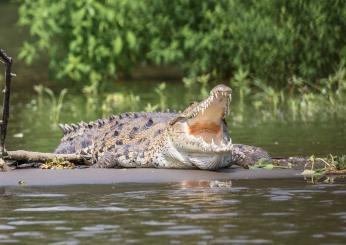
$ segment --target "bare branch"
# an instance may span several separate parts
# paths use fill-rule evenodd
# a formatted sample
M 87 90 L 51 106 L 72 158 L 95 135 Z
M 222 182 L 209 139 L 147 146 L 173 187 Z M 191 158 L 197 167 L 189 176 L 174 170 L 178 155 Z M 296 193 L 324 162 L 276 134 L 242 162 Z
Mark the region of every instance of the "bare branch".
M 5 141 L 7 129 L 7 126 L 9 118 L 9 111 L 11 82 L 12 75 L 11 71 L 12 65 L 12 58 L 7 55 L 4 51 L 4 50 L 0 49 L 0 58 L 5 64 L 6 69 L 5 72 L 5 86 L 3 92 L 4 93 L 3 102 L 2 121 L 0 127 L 0 156 L 2 156 L 6 155 L 5 145 Z

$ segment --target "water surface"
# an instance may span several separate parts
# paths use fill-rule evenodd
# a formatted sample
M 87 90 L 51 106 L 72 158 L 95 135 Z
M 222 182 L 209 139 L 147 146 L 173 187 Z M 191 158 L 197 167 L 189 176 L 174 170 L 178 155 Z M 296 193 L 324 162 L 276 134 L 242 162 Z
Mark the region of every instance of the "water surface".
M 346 200 L 346 179 L 341 179 L 334 184 L 309 184 L 300 179 L 295 180 L 276 180 L 234 181 L 233 186 L 211 187 L 210 182 L 187 182 L 178 184 L 112 185 L 86 186 L 1 188 L 4 194 L 0 197 L 0 243 L 35 244 L 93 244 L 97 243 L 146 244 L 291 244 L 344 244 L 346 240 Z

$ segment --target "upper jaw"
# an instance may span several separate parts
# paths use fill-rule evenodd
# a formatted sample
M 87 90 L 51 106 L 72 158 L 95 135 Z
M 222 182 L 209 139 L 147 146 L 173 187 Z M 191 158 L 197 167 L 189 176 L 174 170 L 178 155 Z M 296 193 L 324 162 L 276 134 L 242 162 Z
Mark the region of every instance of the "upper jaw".
M 219 100 L 218 111 L 222 111 L 215 117 L 218 119 L 224 119 L 229 113 L 229 106 L 231 101 L 231 97 L 232 89 L 224 85 L 220 84 L 211 90 L 209 97 L 201 102 L 196 102 L 192 104 L 188 107 L 181 113 L 169 121 L 169 125 L 173 125 L 179 121 L 184 121 L 192 119 L 202 114 L 203 115 L 206 110 L 212 106 L 210 105 L 216 105 Z M 215 118 L 214 114 L 212 117 Z
M 210 92 L 210 96 L 201 102 L 194 104 L 186 109 L 169 123 L 172 125 L 179 121 L 177 125 L 172 128 L 173 131 L 184 132 L 183 134 L 175 134 L 174 140 L 178 147 L 186 148 L 186 147 L 193 151 L 215 152 L 225 152 L 231 150 L 231 143 L 229 136 L 225 135 L 224 127 L 225 127 L 223 120 L 229 112 L 229 106 L 231 99 L 231 89 L 224 85 L 219 85 Z
M 203 101 L 198 104 L 187 116 L 188 119 L 194 118 L 201 114 L 203 115 L 206 110 L 214 105 L 215 106 L 222 110 L 221 118 L 225 118 L 225 116 L 229 114 L 229 107 L 231 100 L 231 90 L 221 91 L 215 91 L 215 92 L 212 90 L 209 97 Z

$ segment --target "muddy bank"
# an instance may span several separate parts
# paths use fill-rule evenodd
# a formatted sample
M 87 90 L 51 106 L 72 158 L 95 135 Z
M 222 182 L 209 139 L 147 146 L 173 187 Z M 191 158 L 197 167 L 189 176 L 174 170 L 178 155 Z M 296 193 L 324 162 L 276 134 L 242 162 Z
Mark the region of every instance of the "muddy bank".
M 170 183 L 186 181 L 211 180 L 228 180 L 251 179 L 266 179 L 289 178 L 302 178 L 300 170 L 284 169 L 265 170 L 263 169 L 249 170 L 238 168 L 225 169 L 217 171 L 187 170 L 163 169 L 102 169 L 86 168 L 88 169 L 56 170 L 28 169 L 15 170 L 8 172 L 0 172 L 0 186 L 15 186 L 21 183 L 28 186 L 41 185 L 45 186 L 50 185 L 63 185 L 86 184 L 102 184 L 125 183 Z

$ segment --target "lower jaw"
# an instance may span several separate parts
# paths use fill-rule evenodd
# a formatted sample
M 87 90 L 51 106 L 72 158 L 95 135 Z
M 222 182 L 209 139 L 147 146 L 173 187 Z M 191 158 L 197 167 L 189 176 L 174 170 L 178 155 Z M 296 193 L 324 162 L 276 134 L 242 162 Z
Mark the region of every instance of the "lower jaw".
M 212 170 L 227 167 L 229 164 L 231 157 L 232 156 L 227 154 L 217 155 L 213 155 L 215 156 L 208 154 L 204 155 L 199 154 L 196 154 L 188 156 L 189 160 L 189 162 L 197 168 L 200 169 L 208 170 Z
M 197 134 L 199 135 L 194 135 L 194 137 L 201 137 L 205 142 L 209 144 L 214 143 L 220 145 L 222 140 L 222 135 L 220 134 L 218 134 L 206 132 L 202 133 Z

